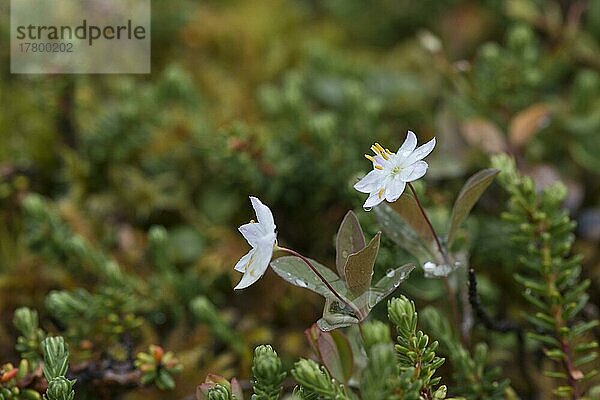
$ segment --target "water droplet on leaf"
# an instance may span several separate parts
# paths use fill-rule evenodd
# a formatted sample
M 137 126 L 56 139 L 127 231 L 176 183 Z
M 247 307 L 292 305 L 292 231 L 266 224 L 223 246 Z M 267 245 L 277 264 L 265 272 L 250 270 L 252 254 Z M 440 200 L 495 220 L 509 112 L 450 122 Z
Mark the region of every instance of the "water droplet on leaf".
M 295 283 L 297 286 L 305 288 L 308 287 L 308 284 L 304 281 L 300 279 L 296 279 L 295 282 Z
M 394 277 L 395 273 L 395 270 L 393 269 L 388 269 L 386 272 L 386 276 L 390 278 Z

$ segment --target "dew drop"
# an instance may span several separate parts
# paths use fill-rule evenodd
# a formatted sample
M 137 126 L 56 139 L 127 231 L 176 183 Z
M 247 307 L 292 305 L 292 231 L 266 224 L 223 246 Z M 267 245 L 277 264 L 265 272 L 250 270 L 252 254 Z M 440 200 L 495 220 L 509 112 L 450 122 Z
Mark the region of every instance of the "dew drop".
M 436 268 L 436 264 L 430 261 L 424 263 L 423 268 L 426 270 L 431 270 Z
M 372 210 L 372 207 L 363 207 L 364 211 L 368 212 Z
M 304 281 L 300 279 L 296 279 L 294 283 L 298 286 L 301 287 L 305 288 L 308 287 L 308 284 Z
M 393 269 L 388 269 L 386 272 L 386 276 L 390 278 L 394 277 L 395 273 L 395 270 Z

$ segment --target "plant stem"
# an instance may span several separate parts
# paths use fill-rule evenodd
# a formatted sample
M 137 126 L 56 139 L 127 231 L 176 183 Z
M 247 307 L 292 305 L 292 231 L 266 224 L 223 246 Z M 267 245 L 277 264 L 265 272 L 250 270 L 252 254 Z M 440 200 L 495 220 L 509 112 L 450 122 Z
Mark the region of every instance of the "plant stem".
M 563 354 L 562 365 L 566 373 L 568 383 L 572 390 L 572 399 L 576 400 L 580 399 L 582 395 L 579 388 L 579 380 L 583 378 L 583 372 L 576 368 L 573 362 L 573 355 L 569 341 L 564 335 L 563 330 L 567 324 L 563 317 L 563 309 L 561 305 L 563 302 L 562 294 L 559 294 L 560 299 L 552 301 L 551 306 L 551 314 L 554 319 L 555 330 L 555 334 L 560 343 L 561 350 Z M 556 274 L 553 269 L 551 249 L 546 241 L 542 239 L 542 247 L 541 251 L 542 257 L 542 271 L 543 277 L 546 282 L 547 293 L 552 293 L 556 292 Z
M 299 253 L 294 250 L 288 248 L 282 247 L 277 246 L 277 249 L 288 253 L 301 259 L 312 271 L 331 292 L 344 304 L 351 308 L 359 316 L 360 314 L 356 307 L 347 300 L 344 299 L 333 287 L 323 276 L 316 268 L 308 258 Z
M 438 249 L 444 260 L 449 266 L 450 264 L 447 254 L 439 239 L 439 237 L 436 232 L 420 201 L 416 191 L 410 182 L 407 184 L 412 193 L 416 203 L 432 234 L 437 245 Z M 456 294 L 449 281 L 448 277 L 444 277 L 444 282 L 454 319 L 455 324 L 460 333 L 462 331 L 460 325 L 461 320 L 457 302 L 456 299 Z
M 415 189 L 411 183 L 406 183 L 410 189 L 412 193 L 416 203 L 428 226 L 434 238 L 440 253 L 444 259 L 445 262 L 449 264 L 447 257 L 446 252 L 442 245 L 436 232 L 433 226 L 424 209 L 421 204 Z

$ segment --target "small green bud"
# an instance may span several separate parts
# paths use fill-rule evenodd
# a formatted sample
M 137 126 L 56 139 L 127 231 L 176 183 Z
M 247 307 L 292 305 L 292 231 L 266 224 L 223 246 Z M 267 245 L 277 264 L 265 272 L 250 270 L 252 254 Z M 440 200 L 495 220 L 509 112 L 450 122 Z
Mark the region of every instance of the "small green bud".
M 22 307 L 17 309 L 14 314 L 13 323 L 16 328 L 26 337 L 29 338 L 36 335 L 38 328 L 39 323 L 37 311 L 30 309 L 26 307 Z
M 447 392 L 447 388 L 445 385 L 441 385 L 432 395 L 432 398 L 435 400 L 441 400 L 446 398 Z
M 277 354 L 270 345 L 257 346 L 254 353 L 253 372 L 255 378 L 267 381 L 279 380 L 282 372 L 282 364 Z
M 216 384 L 213 388 L 209 389 L 207 396 L 207 400 L 231 400 L 231 395 L 228 388 L 225 386 L 220 384 Z
M 363 342 L 366 350 L 369 351 L 374 345 L 379 344 L 386 344 L 391 342 L 391 338 L 389 326 L 384 323 L 380 321 L 371 321 L 363 324 L 362 335 Z
M 48 388 L 44 397 L 47 400 L 73 400 L 75 394 L 72 388 L 75 382 L 75 380 L 71 381 L 61 376 L 54 378 L 49 381 Z
M 404 334 L 412 332 L 416 329 L 417 321 L 417 315 L 415 309 L 414 303 L 406 298 L 404 295 L 399 298 L 394 298 L 388 301 L 388 314 L 389 318 L 396 326 L 398 330 Z

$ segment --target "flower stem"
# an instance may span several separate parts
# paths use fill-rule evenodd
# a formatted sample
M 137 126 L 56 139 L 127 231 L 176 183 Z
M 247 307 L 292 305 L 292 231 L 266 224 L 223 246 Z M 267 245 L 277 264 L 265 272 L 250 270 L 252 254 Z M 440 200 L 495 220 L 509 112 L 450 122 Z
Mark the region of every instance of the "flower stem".
M 433 226 L 424 209 L 421 204 L 415 189 L 411 183 L 406 183 L 410 189 L 412 193 L 416 203 L 428 226 L 434 238 L 440 253 L 444 259 L 445 262 L 449 264 L 446 252 L 442 245 L 436 232 Z
M 421 204 L 416 191 L 410 182 L 407 184 L 412 193 L 416 203 L 433 236 L 437 245 L 438 249 L 444 260 L 449 266 L 450 264 L 447 254 L 439 239 L 439 238 L 430 220 Z M 448 277 L 444 277 L 444 282 L 456 326 L 461 332 L 460 325 L 461 319 L 456 299 L 456 295 L 455 291 L 450 284 Z
M 356 307 L 347 300 L 343 298 L 323 276 L 316 268 L 308 258 L 299 253 L 294 250 L 288 248 L 277 246 L 277 249 L 288 253 L 301 259 L 312 271 L 331 292 L 344 304 L 351 308 L 359 317 L 360 313 L 356 308 Z

